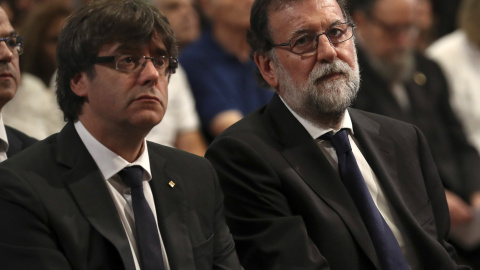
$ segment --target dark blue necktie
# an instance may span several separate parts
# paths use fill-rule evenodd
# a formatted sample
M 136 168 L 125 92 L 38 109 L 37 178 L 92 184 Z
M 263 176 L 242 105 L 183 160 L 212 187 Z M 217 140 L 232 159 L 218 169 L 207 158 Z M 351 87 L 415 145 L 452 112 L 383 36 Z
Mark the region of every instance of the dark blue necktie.
M 137 246 L 140 256 L 139 260 L 142 270 L 165 270 L 160 240 L 154 216 L 145 198 L 143 190 L 143 169 L 139 166 L 132 166 L 122 169 L 118 174 L 126 185 L 131 188 L 132 207 L 134 214 L 137 239 Z
M 381 270 L 401 270 L 410 269 L 398 243 L 391 230 L 380 213 L 373 200 L 358 166 L 349 143 L 348 134 L 346 130 L 342 129 L 333 136 L 330 132 L 320 137 L 321 139 L 330 140 L 332 145 L 335 149 L 338 159 L 338 167 L 341 178 L 349 193 L 357 207 L 366 226 L 380 262 Z

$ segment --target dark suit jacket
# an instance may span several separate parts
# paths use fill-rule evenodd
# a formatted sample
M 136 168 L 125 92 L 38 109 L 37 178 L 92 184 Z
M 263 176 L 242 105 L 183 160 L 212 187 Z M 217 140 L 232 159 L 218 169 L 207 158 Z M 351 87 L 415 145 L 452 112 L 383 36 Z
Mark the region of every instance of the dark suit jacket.
M 134 262 L 127 237 L 104 179 L 94 161 L 85 147 L 72 124 L 68 123 L 62 131 L 36 144 L 0 165 L 0 240 L 0 259 L 3 269 L 125 269 L 134 270 Z M 234 248 L 234 244 L 223 216 L 223 198 L 214 169 L 207 160 L 175 149 L 149 143 L 148 147 L 152 174 L 151 186 L 155 201 L 158 221 L 171 269 L 240 269 Z M 168 184 L 170 180 L 176 184 L 173 188 Z
M 275 96 L 269 105 L 250 115 L 228 129 L 211 144 L 206 155 L 217 170 L 225 196 L 226 217 L 237 246 L 237 252 L 245 269 L 303 269 L 333 269 L 337 270 L 379 269 L 378 258 L 359 213 L 338 175 L 316 143 L 304 128 L 294 117 L 279 98 Z M 426 269 L 457 269 L 452 246 L 445 241 L 449 226 L 449 217 L 443 188 L 423 135 L 412 125 L 381 116 L 350 109 L 356 139 L 363 154 L 375 173 L 408 238 L 412 241 L 416 252 Z
M 7 151 L 7 158 L 9 158 L 13 156 L 22 150 L 35 143 L 37 140 L 33 138 L 28 136 L 21 132 L 15 129 L 8 126 L 5 126 L 8 142 L 9 140 L 9 147 Z
M 474 191 L 480 191 L 480 157 L 476 150 L 468 142 L 462 127 L 451 108 L 449 101 L 449 92 L 447 83 L 439 66 L 432 61 L 419 54 L 415 54 L 416 68 L 416 74 L 424 74 L 427 81 L 423 84 L 415 82 L 413 78 L 404 84 L 410 101 L 411 108 L 410 112 L 403 111 L 396 101 L 389 88 L 388 84 L 377 74 L 369 64 L 361 50 L 359 50 L 358 56 L 362 81 L 358 95 L 353 107 L 363 110 L 383 115 L 414 124 L 420 129 L 427 139 L 442 180 L 445 186 L 465 199 Z

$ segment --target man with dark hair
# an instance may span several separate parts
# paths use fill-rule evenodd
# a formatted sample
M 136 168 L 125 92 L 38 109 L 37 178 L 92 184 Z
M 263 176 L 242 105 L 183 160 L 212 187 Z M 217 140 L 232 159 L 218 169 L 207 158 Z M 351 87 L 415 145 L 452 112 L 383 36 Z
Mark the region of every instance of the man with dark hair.
M 68 20 L 60 35 L 57 51 L 58 67 L 58 101 L 68 122 L 61 132 L 44 140 L 0 166 L 0 258 L 4 269 L 241 269 L 228 228 L 223 217 L 223 198 L 214 169 L 204 158 L 148 142 L 144 139 L 150 129 L 161 121 L 167 105 L 167 86 L 169 78 L 175 70 L 177 53 L 174 37 L 166 18 L 154 8 L 142 0 L 124 0 L 118 1 L 98 0 L 77 10 Z
M 225 196 L 226 217 L 233 234 L 240 260 L 246 269 L 373 269 L 460 269 L 455 260 L 455 251 L 446 240 L 449 226 L 448 210 L 442 185 L 424 137 L 415 126 L 382 116 L 348 108 L 357 94 L 360 79 L 353 34 L 353 26 L 341 0 L 258 0 L 253 4 L 249 37 L 254 59 L 263 78 L 277 93 L 268 105 L 241 120 L 215 139 L 207 151 L 206 156 L 217 170 Z

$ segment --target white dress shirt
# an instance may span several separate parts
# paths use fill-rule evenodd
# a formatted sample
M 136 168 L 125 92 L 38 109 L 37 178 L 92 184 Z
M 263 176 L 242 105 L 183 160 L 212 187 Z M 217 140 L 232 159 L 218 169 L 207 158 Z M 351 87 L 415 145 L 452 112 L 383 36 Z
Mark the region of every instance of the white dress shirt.
M 150 167 L 148 151 L 146 141 L 144 141 L 144 151 L 134 163 L 130 163 L 106 147 L 93 137 L 79 120 L 74 125 L 79 136 L 96 163 L 105 179 L 107 185 L 126 233 L 131 248 L 135 264 L 137 270 L 142 269 L 139 265 L 139 255 L 136 241 L 135 224 L 130 192 L 130 188 L 126 186 L 118 175 L 119 171 L 126 167 L 137 165 L 141 166 L 144 170 L 143 179 L 143 187 L 145 197 L 157 222 L 156 210 L 153 195 L 148 181 L 152 179 Z M 160 232 L 158 229 L 162 248 L 163 257 L 165 264 L 165 269 L 170 270 L 168 260 Z
M 352 122 L 348 112 L 346 111 L 341 125 L 339 130 L 333 130 L 332 128 L 316 125 L 303 118 L 291 109 L 282 99 L 287 108 L 302 125 L 312 137 L 313 139 L 317 139 L 317 143 L 339 176 L 340 177 L 338 169 L 338 161 L 335 149 L 331 145 L 330 141 L 318 139 L 321 136 L 331 131 L 335 133 L 342 129 L 347 129 L 350 144 L 357 163 L 369 191 L 376 206 L 393 233 L 403 253 L 412 269 L 418 269 L 415 266 L 419 260 L 416 257 L 412 244 L 406 239 L 405 234 L 398 225 L 399 223 L 392 209 L 375 174 L 359 149 L 354 134 Z
M 0 162 L 1 162 L 7 159 L 7 155 L 6 153 L 8 150 L 9 145 L 5 127 L 4 124 L 2 115 L 0 113 Z

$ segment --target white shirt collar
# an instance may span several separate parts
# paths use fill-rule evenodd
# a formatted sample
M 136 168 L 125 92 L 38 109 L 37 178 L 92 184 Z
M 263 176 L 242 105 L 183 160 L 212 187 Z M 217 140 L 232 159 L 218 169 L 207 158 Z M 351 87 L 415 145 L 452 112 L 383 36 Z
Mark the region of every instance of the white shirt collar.
M 144 180 L 151 180 L 151 174 L 148 151 L 146 141 L 144 139 L 144 150 L 137 160 L 132 163 L 130 163 L 106 147 L 93 137 L 83 125 L 80 121 L 74 122 L 74 125 L 76 130 L 84 144 L 96 163 L 104 177 L 106 181 L 116 174 L 121 170 L 126 167 L 134 165 L 138 165 L 142 167 L 146 173 L 144 173 Z
M 314 139 L 318 138 L 322 135 L 331 131 L 335 133 L 339 130 L 333 130 L 332 128 L 318 125 L 311 122 L 304 118 L 299 115 L 289 107 L 287 103 L 280 97 L 280 98 L 285 105 L 288 109 L 293 115 L 307 131 L 312 137 Z M 341 124 L 340 129 L 346 129 L 350 130 L 350 134 L 354 135 L 353 134 L 353 127 L 351 119 L 348 110 L 346 110 Z
M 8 140 L 4 123 L 2 115 L 0 113 L 0 150 L 1 152 L 4 148 L 5 153 L 7 152 L 9 145 Z

